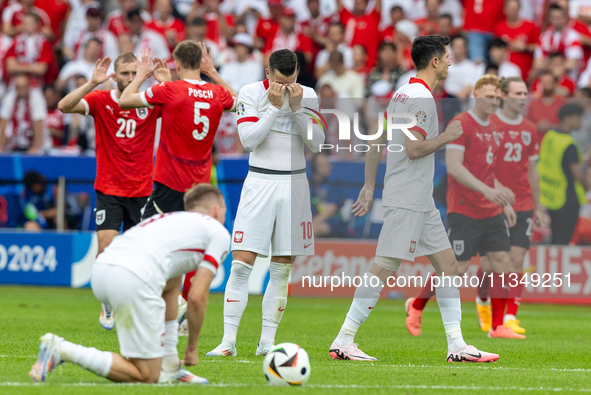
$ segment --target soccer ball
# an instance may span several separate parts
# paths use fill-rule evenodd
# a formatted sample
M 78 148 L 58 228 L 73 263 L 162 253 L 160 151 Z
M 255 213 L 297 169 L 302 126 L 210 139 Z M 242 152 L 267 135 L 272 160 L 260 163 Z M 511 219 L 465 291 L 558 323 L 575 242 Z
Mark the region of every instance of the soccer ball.
M 283 343 L 274 347 L 266 356 L 263 362 L 263 372 L 270 385 L 275 386 L 297 386 L 305 384 L 310 376 L 310 364 L 308 354 L 304 349 L 293 343 Z

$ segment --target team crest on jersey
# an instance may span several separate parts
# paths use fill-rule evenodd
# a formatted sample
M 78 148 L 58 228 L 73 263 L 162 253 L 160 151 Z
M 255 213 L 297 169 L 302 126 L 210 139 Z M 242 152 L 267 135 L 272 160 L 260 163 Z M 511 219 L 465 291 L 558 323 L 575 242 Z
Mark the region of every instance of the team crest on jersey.
M 238 116 L 243 116 L 245 113 L 245 107 L 243 102 L 238 102 L 238 103 L 236 107 L 236 111 Z
M 236 231 L 234 234 L 234 242 L 237 243 L 242 243 L 243 237 L 243 232 L 241 231 Z
M 427 115 L 426 114 L 424 111 L 421 110 L 416 113 L 417 123 L 417 125 L 421 126 L 425 124 L 426 122 Z
M 453 243 L 453 248 L 456 255 L 459 256 L 463 254 L 464 250 L 464 240 L 454 240 Z
M 106 218 L 106 211 L 104 210 L 100 210 L 96 212 L 95 221 L 96 221 L 96 225 L 102 225 L 104 222 Z
M 526 144 L 526 146 L 530 145 L 531 141 L 531 133 L 526 131 L 522 131 L 521 134 L 522 140 L 525 146 Z
M 412 253 L 414 253 L 416 249 L 416 241 L 411 241 L 410 244 L 409 252 Z
M 137 108 L 136 111 L 137 116 L 141 119 L 145 119 L 148 115 L 148 109 L 144 107 L 145 108 Z

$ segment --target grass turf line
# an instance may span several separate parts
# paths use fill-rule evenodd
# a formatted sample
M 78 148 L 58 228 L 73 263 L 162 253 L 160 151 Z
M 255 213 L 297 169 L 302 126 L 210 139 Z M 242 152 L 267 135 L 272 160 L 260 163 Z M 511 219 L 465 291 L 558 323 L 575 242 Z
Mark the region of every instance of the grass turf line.
M 261 326 L 261 296 L 251 296 L 238 333 L 238 357 L 205 357 L 205 353 L 219 344 L 223 331 L 223 294 L 212 294 L 199 346 L 200 365 L 188 369 L 210 380 L 213 385 L 196 388 L 183 385 L 149 386 L 141 385 L 113 386 L 108 380 L 100 378 L 72 364 L 65 365 L 49 376 L 47 385 L 31 385 L 27 374 L 37 355 L 39 337 L 47 332 L 53 332 L 71 341 L 103 350 L 118 352 L 117 333 L 103 330 L 98 323 L 100 304 L 89 290 L 31 287 L 0 287 L 0 394 L 110 394 L 121 389 L 130 394 L 179 394 L 197 390 L 204 393 L 227 394 L 256 394 L 262 391 L 273 393 L 286 391 L 310 394 L 331 392 L 363 394 L 392 393 L 484 393 L 492 391 L 514 393 L 591 392 L 591 339 L 589 335 L 591 307 L 525 305 L 520 308 L 521 323 L 528 331 L 526 340 L 489 339 L 477 327 L 474 303 L 464 303 L 462 327 L 466 341 L 483 350 L 499 353 L 502 359 L 492 364 L 450 364 L 445 362 L 446 345 L 442 322 L 436 304 L 432 301 L 424 312 L 422 337 L 411 337 L 406 331 L 403 301 L 381 300 L 355 338 L 363 351 L 378 358 L 379 362 L 332 361 L 327 350 L 341 326 L 350 304 L 350 299 L 311 299 L 291 298 L 277 334 L 277 342 L 294 342 L 305 348 L 311 357 L 312 375 L 306 388 L 269 388 L 262 373 L 262 357 L 254 356 Z M 180 337 L 179 348 L 181 356 L 187 339 Z

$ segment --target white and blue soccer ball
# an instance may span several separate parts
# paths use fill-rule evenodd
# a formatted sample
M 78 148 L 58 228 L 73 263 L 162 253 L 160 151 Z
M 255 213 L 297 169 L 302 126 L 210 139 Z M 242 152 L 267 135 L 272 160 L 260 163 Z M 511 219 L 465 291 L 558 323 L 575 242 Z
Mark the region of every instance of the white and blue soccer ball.
M 305 384 L 310 376 L 310 363 L 308 355 L 306 351 L 298 345 L 291 343 L 283 343 L 274 347 L 266 356 L 263 362 L 263 372 L 270 385 L 275 386 L 299 386 Z

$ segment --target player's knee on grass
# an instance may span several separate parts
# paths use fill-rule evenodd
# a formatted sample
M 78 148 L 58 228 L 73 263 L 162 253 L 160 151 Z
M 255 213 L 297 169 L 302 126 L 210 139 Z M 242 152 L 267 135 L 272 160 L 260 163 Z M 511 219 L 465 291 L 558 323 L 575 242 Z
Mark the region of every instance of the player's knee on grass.
M 137 369 L 139 375 L 136 379 L 140 382 L 150 384 L 157 383 L 159 379 L 161 371 L 162 358 L 152 359 L 147 360 L 143 359 L 130 358 L 129 361 L 134 364 Z

